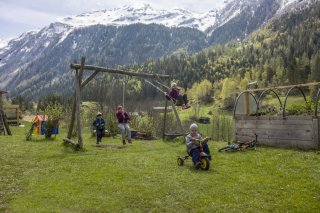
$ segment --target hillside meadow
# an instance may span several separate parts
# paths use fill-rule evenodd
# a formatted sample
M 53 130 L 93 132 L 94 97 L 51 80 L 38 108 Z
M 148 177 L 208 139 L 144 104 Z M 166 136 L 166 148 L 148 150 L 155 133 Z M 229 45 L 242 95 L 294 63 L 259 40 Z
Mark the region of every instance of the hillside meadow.
M 185 155 L 185 147 L 182 143 L 182 138 L 171 141 L 154 140 L 150 141 L 134 140 L 133 144 L 121 149 L 99 148 L 95 147 L 95 138 L 91 136 L 89 130 L 84 129 L 84 151 L 76 152 L 69 148 L 62 145 L 62 139 L 66 134 L 66 130 L 62 129 L 57 137 L 49 141 L 44 140 L 44 136 L 34 136 L 32 141 L 25 141 L 25 134 L 31 124 L 26 124 L 26 128 L 16 127 L 11 127 L 14 136 L 0 136 L 0 171 L 0 212 L 320 212 L 320 158 L 319 151 L 305 151 L 264 147 L 260 147 L 255 151 L 242 151 L 230 153 L 220 153 L 216 151 L 228 143 L 212 141 L 208 142 L 213 156 L 210 171 L 193 170 L 191 160 L 181 167 L 176 164 L 177 155 Z M 103 145 L 120 145 L 120 136 L 103 138 Z

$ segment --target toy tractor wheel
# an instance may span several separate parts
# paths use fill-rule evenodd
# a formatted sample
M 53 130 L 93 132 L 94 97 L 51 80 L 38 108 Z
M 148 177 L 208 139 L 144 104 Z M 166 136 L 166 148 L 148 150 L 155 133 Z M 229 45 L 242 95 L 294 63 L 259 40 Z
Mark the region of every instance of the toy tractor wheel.
M 177 162 L 177 163 L 179 166 L 183 166 L 184 164 L 184 159 L 180 157 L 178 157 Z
M 206 157 L 202 158 L 201 159 L 201 169 L 204 170 L 209 170 L 210 166 L 210 160 Z

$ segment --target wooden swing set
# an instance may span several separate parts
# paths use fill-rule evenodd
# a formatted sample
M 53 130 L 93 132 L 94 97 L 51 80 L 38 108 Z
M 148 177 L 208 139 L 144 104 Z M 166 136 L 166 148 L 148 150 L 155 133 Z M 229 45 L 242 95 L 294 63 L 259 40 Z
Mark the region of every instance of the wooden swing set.
M 136 77 L 140 77 L 144 79 L 168 79 L 171 77 L 168 75 L 152 74 L 144 73 L 140 73 L 109 68 L 100 67 L 96 66 L 89 65 L 85 65 L 85 57 L 81 57 L 81 64 L 75 64 L 71 63 L 70 68 L 75 71 L 75 92 L 72 111 L 70 125 L 69 123 L 68 133 L 67 137 L 63 139 L 63 141 L 70 144 L 75 147 L 79 148 L 83 148 L 83 140 L 82 136 L 81 117 L 80 106 L 81 100 L 81 91 L 99 72 L 103 72 L 113 74 L 117 74 Z M 71 140 L 72 134 L 74 127 L 75 120 L 76 120 L 77 130 L 77 135 L 78 141 L 77 143 Z M 181 122 L 173 102 L 170 101 L 175 112 L 176 118 L 177 119 L 182 132 L 184 132 Z M 92 71 L 93 72 L 88 78 L 83 81 L 82 80 L 84 70 Z M 167 100 L 166 105 L 167 107 Z
M 2 96 L 7 92 L 3 91 L 0 90 L 0 136 L 1 134 L 5 135 L 7 133 L 8 135 L 12 135 L 12 134 L 7 121 L 7 117 L 4 111 Z

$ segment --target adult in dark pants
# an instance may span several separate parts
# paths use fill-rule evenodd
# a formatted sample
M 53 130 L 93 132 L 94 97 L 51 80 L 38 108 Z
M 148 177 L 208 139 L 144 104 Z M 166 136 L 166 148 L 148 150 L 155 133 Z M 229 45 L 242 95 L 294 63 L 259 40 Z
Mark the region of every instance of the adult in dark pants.
M 101 141 L 103 134 L 104 136 L 105 130 L 105 122 L 103 118 L 102 117 L 102 113 L 98 112 L 100 113 L 97 113 L 97 115 L 96 119 L 93 123 L 94 128 L 95 126 L 96 131 L 96 135 L 97 139 L 96 144 L 99 144 Z

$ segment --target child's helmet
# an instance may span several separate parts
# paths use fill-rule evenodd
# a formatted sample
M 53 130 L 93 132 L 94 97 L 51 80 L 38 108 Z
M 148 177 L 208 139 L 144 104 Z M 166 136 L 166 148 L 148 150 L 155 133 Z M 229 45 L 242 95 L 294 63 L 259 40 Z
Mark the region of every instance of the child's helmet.
M 192 123 L 190 126 L 190 130 L 198 130 L 198 127 L 196 123 Z
M 177 87 L 177 84 L 174 82 L 171 83 L 171 88 L 176 87 Z
M 100 112 L 98 112 L 96 116 L 102 116 L 102 113 Z

